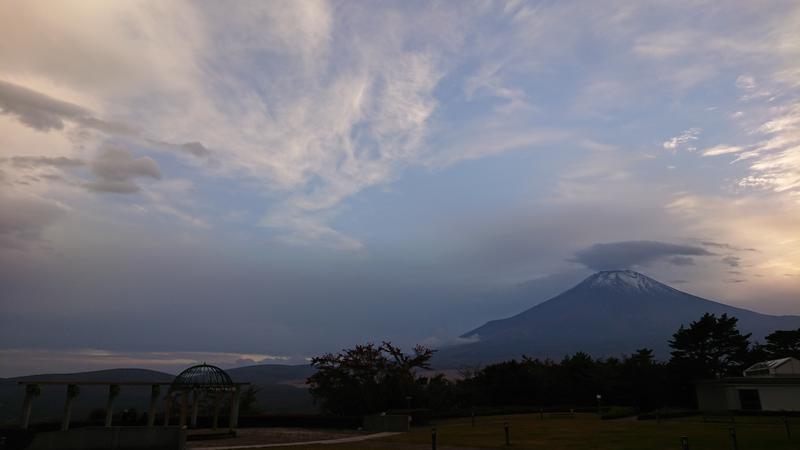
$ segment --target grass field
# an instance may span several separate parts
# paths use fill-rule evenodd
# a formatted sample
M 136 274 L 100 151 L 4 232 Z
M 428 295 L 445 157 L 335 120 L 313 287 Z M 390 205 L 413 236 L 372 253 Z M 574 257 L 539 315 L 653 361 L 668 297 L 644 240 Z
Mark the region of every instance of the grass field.
M 576 414 L 575 419 L 563 418 L 541 420 L 538 414 L 476 418 L 476 426 L 472 428 L 470 418 L 441 421 L 431 426 L 437 429 L 437 450 L 444 450 L 478 448 L 505 448 L 504 422 L 510 424 L 511 448 L 524 449 L 559 450 L 680 450 L 680 436 L 688 436 L 691 450 L 732 450 L 729 428 L 735 427 L 739 450 L 800 450 L 800 421 L 796 417 L 791 423 L 793 434 L 791 441 L 787 436 L 781 418 L 741 418 L 737 424 L 721 423 L 704 423 L 700 417 L 694 417 L 661 421 L 638 421 L 634 419 L 625 419 L 601 421 L 593 414 Z M 356 443 L 335 445 L 285 447 L 293 449 L 391 449 L 395 450 L 410 449 L 420 450 L 431 448 L 431 427 L 415 429 L 404 434 Z

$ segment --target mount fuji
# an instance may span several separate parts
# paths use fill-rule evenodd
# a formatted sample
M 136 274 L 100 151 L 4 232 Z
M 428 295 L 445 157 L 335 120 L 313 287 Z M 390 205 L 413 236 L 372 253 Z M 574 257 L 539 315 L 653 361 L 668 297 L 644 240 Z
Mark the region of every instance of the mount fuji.
M 720 315 L 724 313 L 739 319 L 739 329 L 753 334 L 751 341 L 763 341 L 764 336 L 774 331 L 800 328 L 800 316 L 772 316 L 715 302 L 680 291 L 630 269 L 597 272 L 570 289 L 513 317 L 491 321 L 460 336 L 466 343 L 440 349 L 433 361 L 436 368 L 451 368 L 502 361 L 526 355 L 533 357 L 559 359 L 568 354 L 581 351 L 600 357 L 629 354 L 642 347 L 652 348 L 659 359 L 666 359 L 669 355 L 668 340 L 682 324 L 687 326 L 705 313 Z

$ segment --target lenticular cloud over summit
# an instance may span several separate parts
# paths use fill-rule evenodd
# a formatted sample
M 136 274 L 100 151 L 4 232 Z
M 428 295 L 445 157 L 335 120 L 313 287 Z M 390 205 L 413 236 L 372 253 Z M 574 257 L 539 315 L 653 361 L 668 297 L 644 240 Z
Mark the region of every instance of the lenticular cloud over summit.
M 675 264 L 676 258 L 695 256 L 708 256 L 713 254 L 701 246 L 691 246 L 652 241 L 625 241 L 612 243 L 595 244 L 588 248 L 578 251 L 575 256 L 574 261 L 584 265 L 589 269 L 604 270 L 615 267 L 627 268 L 637 266 L 645 266 L 664 259 L 670 263 Z

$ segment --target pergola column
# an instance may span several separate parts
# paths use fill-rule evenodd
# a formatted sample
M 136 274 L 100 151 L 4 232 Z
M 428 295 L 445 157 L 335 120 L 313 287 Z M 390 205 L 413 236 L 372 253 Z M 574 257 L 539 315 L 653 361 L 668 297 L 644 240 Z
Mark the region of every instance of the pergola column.
M 64 414 L 62 419 L 61 430 L 64 431 L 68 430 L 71 418 L 71 413 L 73 401 L 78 397 L 80 391 L 78 386 L 74 384 L 68 384 L 66 390 L 66 397 L 64 410 Z
M 238 427 L 239 405 L 240 396 L 241 392 L 241 387 L 237 384 L 234 389 L 232 393 L 231 400 L 231 407 L 230 412 L 229 427 L 230 431 L 234 432 Z
M 202 396 L 203 392 L 199 389 L 193 391 L 192 407 L 190 424 L 191 428 L 197 428 L 197 421 L 199 409 L 199 401 Z
M 171 409 L 173 400 L 172 393 L 170 392 L 165 396 L 164 403 L 165 401 L 164 408 L 164 423 L 163 421 L 164 427 L 169 426 L 171 413 Z
M 156 410 L 158 398 L 160 394 L 160 384 L 152 384 L 151 389 L 150 402 L 148 412 L 148 416 L 147 427 L 153 427 L 155 423 Z
M 40 392 L 40 388 L 38 384 L 26 384 L 25 387 L 25 397 L 22 412 L 21 423 L 21 427 L 23 430 L 27 429 L 29 425 L 32 408 L 33 399 L 39 396 Z
M 180 411 L 179 422 L 179 427 L 186 427 L 188 408 L 188 400 L 189 390 L 182 390 L 181 393 Z
M 109 385 L 107 405 L 106 408 L 105 427 L 111 427 L 113 418 L 113 408 L 116 397 L 119 395 L 120 389 L 119 385 L 112 384 Z
M 220 390 L 214 393 L 213 414 L 212 429 L 215 430 L 218 428 L 219 411 L 221 404 L 223 394 Z

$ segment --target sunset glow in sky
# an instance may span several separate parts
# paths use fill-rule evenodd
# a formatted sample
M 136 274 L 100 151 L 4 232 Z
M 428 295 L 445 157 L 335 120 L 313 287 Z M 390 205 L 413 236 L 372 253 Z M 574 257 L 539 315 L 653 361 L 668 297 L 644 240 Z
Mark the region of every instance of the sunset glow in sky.
M 256 362 L 289 362 L 369 340 L 439 345 L 486 321 L 513 314 L 567 288 L 598 269 L 632 268 L 689 293 L 767 314 L 800 314 L 800 4 L 796 1 L 520 1 L 366 2 L 344 1 L 11 1 L 0 2 L 0 377 L 42 371 L 75 370 L 131 365 L 171 370 L 202 359 L 228 366 Z M 499 294 L 522 283 L 539 294 L 522 303 Z

